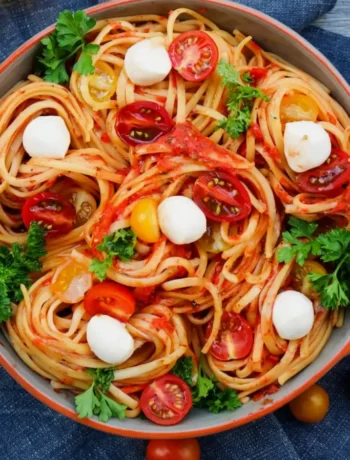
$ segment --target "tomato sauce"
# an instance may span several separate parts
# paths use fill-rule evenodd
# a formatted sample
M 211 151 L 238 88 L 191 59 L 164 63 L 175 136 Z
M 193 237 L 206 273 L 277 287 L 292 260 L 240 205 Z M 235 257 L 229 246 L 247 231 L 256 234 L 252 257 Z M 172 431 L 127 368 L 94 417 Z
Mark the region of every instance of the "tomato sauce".
M 252 123 L 250 126 L 250 130 L 257 140 L 259 141 L 264 139 L 264 137 L 258 124 L 256 123 Z
M 167 331 L 171 333 L 175 330 L 174 326 L 164 317 L 158 317 L 160 318 L 153 319 L 151 323 L 151 325 L 155 328 L 160 330 L 162 329 Z
M 265 397 L 265 396 L 274 394 L 279 391 L 279 386 L 275 384 L 271 384 L 265 388 L 255 393 L 252 397 L 252 398 L 254 401 L 258 401 Z

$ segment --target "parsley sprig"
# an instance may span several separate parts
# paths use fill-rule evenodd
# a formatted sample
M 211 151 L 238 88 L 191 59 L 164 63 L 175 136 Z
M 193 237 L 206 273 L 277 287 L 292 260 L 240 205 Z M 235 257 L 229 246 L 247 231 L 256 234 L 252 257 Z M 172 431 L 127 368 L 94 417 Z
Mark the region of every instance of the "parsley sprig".
M 104 368 L 102 369 L 88 369 L 87 373 L 93 376 L 93 381 L 90 387 L 86 391 L 75 397 L 76 412 L 78 413 L 78 417 L 81 418 L 91 417 L 94 415 L 99 416 L 99 420 L 106 423 L 112 416 L 123 420 L 126 416 L 125 411 L 127 406 L 118 403 L 106 395 L 107 392 L 114 377 L 114 368 Z
M 205 375 L 200 365 L 199 367 L 197 383 L 193 387 L 192 372 L 192 357 L 182 357 L 176 364 L 172 370 L 172 372 L 186 382 L 190 386 L 192 394 L 193 407 L 202 408 L 206 409 L 215 414 L 225 410 L 234 410 L 238 408 L 242 405 L 235 390 L 227 388 L 223 390 L 220 389 L 214 376 L 210 378 Z
M 67 62 L 80 51 L 80 56 L 73 68 L 77 72 L 82 75 L 87 75 L 94 72 L 94 68 L 91 56 L 97 53 L 99 49 L 99 45 L 86 42 L 86 34 L 97 24 L 95 19 L 87 16 L 85 12 L 80 10 L 73 13 L 68 10 L 59 13 L 55 30 L 41 41 L 42 47 L 37 58 L 37 69 L 39 74 L 44 74 L 44 80 L 56 83 L 65 83 L 69 81 L 69 76 L 66 67 Z
M 269 101 L 269 98 L 258 88 L 253 87 L 248 84 L 251 80 L 244 73 L 243 80 L 247 83 L 245 86 L 240 80 L 240 73 L 231 65 L 226 60 L 220 60 L 217 67 L 218 74 L 222 77 L 222 85 L 226 86 L 228 97 L 226 104 L 229 111 L 229 116 L 223 120 L 219 121 L 218 128 L 222 128 L 228 133 L 230 137 L 235 138 L 239 137 L 239 135 L 247 130 L 251 121 L 251 115 L 252 103 L 254 99 L 259 98 Z
M 11 247 L 5 246 L 0 246 L 0 322 L 7 321 L 12 315 L 12 310 L 11 303 L 17 303 L 23 299 L 23 294 L 20 288 L 21 284 L 28 287 L 33 283 L 29 273 L 41 271 L 41 264 L 40 259 L 46 254 L 45 247 L 45 230 L 40 226 L 38 222 L 32 222 L 29 229 L 26 244 L 13 243 Z
M 113 258 L 116 257 L 123 261 L 129 261 L 134 256 L 136 241 L 136 234 L 129 228 L 125 229 L 121 229 L 106 236 L 103 240 L 101 244 L 97 246 L 98 250 L 106 254 L 106 256 L 104 260 L 93 259 L 88 270 L 94 272 L 97 278 L 102 282 L 105 278 L 107 269 L 111 267 L 113 262 Z
M 277 258 L 278 262 L 290 262 L 294 256 L 298 265 L 303 265 L 308 257 L 312 254 L 316 256 L 332 270 L 329 274 L 310 273 L 308 276 L 314 290 L 320 294 L 322 306 L 328 309 L 335 309 L 341 306 L 346 308 L 350 303 L 350 230 L 343 228 L 336 228 L 326 233 L 320 234 L 314 238 L 314 234 L 318 226 L 316 223 L 308 222 L 293 217 L 289 219 L 290 230 L 282 234 L 283 239 L 288 245 L 279 249 L 277 253 Z

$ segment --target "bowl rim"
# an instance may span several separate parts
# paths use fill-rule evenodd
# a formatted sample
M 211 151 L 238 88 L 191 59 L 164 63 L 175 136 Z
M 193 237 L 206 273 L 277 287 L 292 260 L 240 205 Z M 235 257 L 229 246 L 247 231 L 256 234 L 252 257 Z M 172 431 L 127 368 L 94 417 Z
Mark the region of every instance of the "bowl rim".
M 94 419 L 79 419 L 76 413 L 60 404 L 38 389 L 28 380 L 0 353 L 0 365 L 30 394 L 52 409 L 84 425 L 112 434 L 135 438 L 160 439 L 177 439 L 210 435 L 241 426 L 271 413 L 286 404 L 308 388 L 325 374 L 339 361 L 350 353 L 350 338 L 345 344 L 319 371 L 297 388 L 279 400 L 253 411 L 241 418 L 220 424 L 214 427 L 181 431 L 174 426 L 174 432 L 161 432 L 161 425 L 158 432 L 148 433 L 128 428 L 115 427 Z M 237 3 L 224 0 L 203 0 L 203 8 L 207 4 L 224 6 L 234 11 L 239 11 L 249 14 L 281 31 L 297 42 L 321 62 L 322 66 L 326 68 L 350 96 L 350 87 L 344 78 L 325 56 L 299 34 L 277 20 L 255 9 Z M 0 79 L 2 72 L 28 51 L 53 30 L 53 24 L 32 37 L 17 49 L 0 64 Z M 114 0 L 85 9 L 88 14 L 93 14 L 107 10 L 115 6 L 138 2 L 138 0 Z

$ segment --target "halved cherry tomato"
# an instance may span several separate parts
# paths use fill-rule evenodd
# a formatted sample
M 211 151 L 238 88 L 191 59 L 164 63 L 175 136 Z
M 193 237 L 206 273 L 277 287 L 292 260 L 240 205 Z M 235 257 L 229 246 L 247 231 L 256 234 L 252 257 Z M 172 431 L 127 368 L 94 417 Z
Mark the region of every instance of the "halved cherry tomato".
M 125 287 L 114 282 L 107 281 L 94 285 L 87 293 L 84 300 L 84 305 L 85 309 L 89 315 L 93 316 L 97 314 L 102 314 L 111 316 L 123 322 L 127 322 L 130 317 L 135 311 L 135 299 L 129 290 Z
M 329 397 L 326 391 L 319 385 L 315 384 L 299 396 L 292 401 L 289 405 L 291 411 L 295 418 L 300 421 L 307 423 L 315 423 L 319 422 L 323 420 L 327 414 L 329 407 Z
M 147 243 L 153 243 L 157 242 L 160 238 L 160 231 L 158 221 L 157 212 L 158 204 L 156 200 L 149 198 L 144 198 L 136 203 L 136 204 L 132 211 L 130 219 L 130 224 L 132 229 L 139 239 Z
M 245 188 L 236 176 L 230 175 L 226 173 L 218 172 L 214 173 L 206 173 L 201 175 L 196 181 L 193 190 L 193 198 L 195 202 L 202 210 L 209 219 L 221 222 L 232 222 L 240 220 L 246 217 L 251 212 L 251 202 L 248 193 Z
M 319 110 L 318 106 L 314 99 L 309 96 L 302 94 L 294 94 L 290 95 L 285 95 L 282 100 L 280 108 L 280 112 L 281 122 L 284 124 L 289 122 L 300 121 L 316 121 L 318 116 Z
M 308 275 L 311 273 L 323 274 L 323 275 L 327 274 L 327 270 L 319 263 L 313 260 L 307 260 L 302 266 L 298 265 L 295 266 L 293 280 L 293 286 L 299 291 L 311 299 L 319 298 L 320 295 L 313 289 L 312 284 L 310 280 Z
M 297 175 L 296 180 L 298 186 L 303 192 L 328 194 L 339 190 L 350 178 L 350 155 L 338 149 L 334 148 L 333 147 L 331 155 L 327 161 L 322 165 L 318 167 Z
M 40 222 L 42 226 L 46 229 L 49 236 L 53 236 L 65 234 L 72 230 L 75 223 L 76 217 L 74 206 L 61 194 L 48 192 L 42 192 L 27 199 L 22 209 L 22 218 L 26 227 L 29 228 L 31 222 L 36 221 Z
M 211 354 L 218 360 L 227 361 L 233 359 L 242 359 L 249 355 L 253 345 L 253 330 L 247 321 L 239 314 L 232 312 L 224 312 L 221 319 L 220 329 L 217 336 L 210 349 Z M 210 321 L 207 326 L 206 331 L 206 337 L 209 337 L 213 326 L 213 321 Z
M 220 223 L 216 222 L 208 222 L 206 231 L 202 237 L 197 241 L 199 247 L 208 252 L 217 254 L 222 252 L 230 248 L 230 245 L 223 240 L 221 234 L 220 227 Z
M 112 67 L 107 63 L 102 61 L 98 61 L 95 65 L 95 69 L 92 75 L 88 75 L 88 81 L 89 91 L 92 98 L 98 102 L 102 102 L 107 101 L 115 94 L 117 83 L 117 77 L 116 73 Z
M 200 447 L 199 443 L 197 439 L 182 439 L 178 440 L 154 440 L 150 441 L 147 447 L 146 454 L 146 460 L 200 460 Z
M 217 46 L 213 39 L 205 32 L 201 31 L 189 31 L 181 34 L 170 44 L 169 51 L 169 55 L 173 66 L 185 80 L 192 81 L 202 81 L 209 77 L 216 67 L 219 55 Z
M 176 376 L 171 374 L 168 374 L 155 380 L 144 389 L 140 399 L 141 408 L 146 417 L 155 423 L 162 425 L 173 425 L 181 421 L 190 410 L 192 406 L 192 398 L 190 390 L 188 386 L 183 380 Z
M 55 295 L 61 300 L 66 303 L 75 303 L 80 301 L 84 298 L 85 292 L 89 290 L 92 285 L 92 274 L 88 272 L 86 266 L 72 260 L 70 260 L 58 268 L 54 274 L 50 288 Z
M 167 111 L 157 103 L 148 101 L 139 101 L 124 106 L 118 113 L 115 127 L 120 138 L 129 145 L 134 146 L 141 144 L 145 144 L 152 143 L 161 136 L 169 132 L 173 125 L 172 121 Z

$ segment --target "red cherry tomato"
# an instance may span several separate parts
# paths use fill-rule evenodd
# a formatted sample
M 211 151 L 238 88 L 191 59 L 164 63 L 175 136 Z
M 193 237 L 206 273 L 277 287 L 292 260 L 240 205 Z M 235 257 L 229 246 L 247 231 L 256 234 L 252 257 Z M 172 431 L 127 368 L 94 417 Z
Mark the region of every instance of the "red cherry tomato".
M 242 359 L 249 355 L 253 345 L 253 331 L 249 323 L 239 314 L 232 312 L 224 312 L 221 321 L 220 329 L 216 339 L 210 349 L 211 354 L 218 360 L 227 361 L 233 359 Z M 206 337 L 209 337 L 213 325 L 213 321 L 210 321 L 206 329 Z
M 74 206 L 61 194 L 48 192 L 42 192 L 27 199 L 22 209 L 22 218 L 26 228 L 29 228 L 32 221 L 38 221 L 46 229 L 49 236 L 53 236 L 65 234 L 72 230 L 76 219 L 76 214 Z
M 328 194 L 338 190 L 350 179 L 350 155 L 338 149 L 333 148 L 330 158 L 323 165 L 300 174 L 296 178 L 297 185 L 303 192 Z
M 251 212 L 251 202 L 248 194 L 245 188 L 239 180 L 235 176 L 220 172 L 208 173 L 203 174 L 196 180 L 193 191 L 193 198 L 195 202 L 202 210 L 209 219 L 221 222 L 232 222 L 240 220 L 246 217 Z
M 127 322 L 130 317 L 135 311 L 135 299 L 129 290 L 125 287 L 114 282 L 107 281 L 95 285 L 89 290 L 85 296 L 84 303 L 85 310 L 92 316 L 99 314 L 103 314 L 111 316 L 123 322 Z
M 146 454 L 146 460 L 200 460 L 200 447 L 199 443 L 197 439 L 182 439 L 178 440 L 154 440 L 150 441 L 147 447 Z
M 169 55 L 173 66 L 185 80 L 192 81 L 202 81 L 209 77 L 216 67 L 219 55 L 217 46 L 213 39 L 205 32 L 201 31 L 189 31 L 181 34 L 170 44 L 169 51 Z
M 139 101 L 124 106 L 118 113 L 115 127 L 120 138 L 129 145 L 134 146 L 141 144 L 145 144 L 152 143 L 161 136 L 169 132 L 173 125 L 172 121 L 167 111 L 161 106 L 155 102 L 143 101 Z
M 192 406 L 192 398 L 190 390 L 188 386 L 183 380 L 176 376 L 171 374 L 168 374 L 155 380 L 144 389 L 140 400 L 141 408 L 146 417 L 155 423 L 161 425 L 174 425 L 181 421 L 190 410 Z

